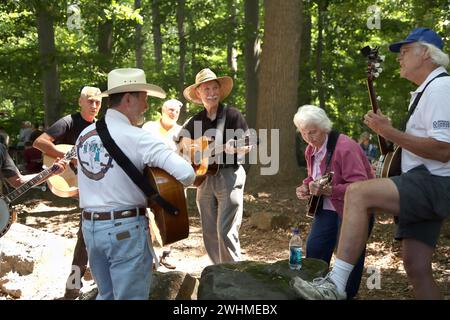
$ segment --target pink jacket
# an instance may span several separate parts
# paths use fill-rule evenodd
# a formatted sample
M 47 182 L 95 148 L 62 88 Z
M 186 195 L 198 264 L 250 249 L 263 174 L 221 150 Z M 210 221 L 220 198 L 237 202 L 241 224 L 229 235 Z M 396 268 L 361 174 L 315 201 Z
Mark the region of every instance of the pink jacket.
M 375 177 L 374 176 L 368 160 L 360 146 L 354 140 L 341 133 L 338 139 L 335 150 L 330 162 L 330 171 L 334 172 L 332 183 L 332 190 L 331 201 L 336 210 L 338 214 L 342 219 L 345 192 L 348 185 L 356 181 L 367 180 Z M 312 180 L 312 156 L 314 149 L 312 146 L 308 145 L 305 151 L 305 158 L 307 163 L 308 177 L 302 183 L 308 185 Z M 325 156 L 320 166 L 323 173 L 325 169 L 327 156 Z

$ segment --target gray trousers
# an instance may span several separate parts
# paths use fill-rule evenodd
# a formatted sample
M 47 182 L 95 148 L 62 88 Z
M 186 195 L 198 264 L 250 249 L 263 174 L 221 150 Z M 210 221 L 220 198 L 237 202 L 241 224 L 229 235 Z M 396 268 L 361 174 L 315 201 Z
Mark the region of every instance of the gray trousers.
M 196 199 L 201 219 L 204 244 L 208 255 L 214 264 L 237 261 L 241 261 L 241 252 L 239 238 L 239 230 L 241 225 L 243 213 L 243 193 L 246 177 L 246 173 L 241 165 L 237 169 L 231 168 L 220 169 L 217 175 L 207 177 L 197 190 L 197 195 Z

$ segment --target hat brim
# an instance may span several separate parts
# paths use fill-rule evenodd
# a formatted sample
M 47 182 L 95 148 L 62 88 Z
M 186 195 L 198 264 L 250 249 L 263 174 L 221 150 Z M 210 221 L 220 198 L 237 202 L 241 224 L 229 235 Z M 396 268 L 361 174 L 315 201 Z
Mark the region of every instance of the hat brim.
M 155 85 L 149 84 L 128 84 L 126 85 L 118 86 L 109 90 L 103 92 L 99 95 L 95 97 L 106 97 L 112 94 L 128 92 L 146 92 L 148 96 L 158 97 L 159 98 L 163 99 L 167 96 L 166 95 L 165 91 L 161 88 Z
M 184 90 L 183 93 L 184 96 L 187 100 L 196 104 L 203 105 L 203 103 L 196 93 L 196 88 L 203 83 L 211 81 L 218 81 L 220 84 L 220 90 L 221 92 L 220 101 L 224 100 L 231 92 L 231 91 L 233 87 L 233 80 L 231 77 L 227 76 L 221 76 L 223 77 L 218 77 L 215 79 L 207 79 L 204 81 L 191 85 Z
M 392 52 L 399 53 L 400 51 L 401 46 L 405 45 L 403 44 L 407 44 L 412 43 L 417 41 L 414 40 L 402 40 L 404 41 L 397 42 L 389 45 L 389 50 Z

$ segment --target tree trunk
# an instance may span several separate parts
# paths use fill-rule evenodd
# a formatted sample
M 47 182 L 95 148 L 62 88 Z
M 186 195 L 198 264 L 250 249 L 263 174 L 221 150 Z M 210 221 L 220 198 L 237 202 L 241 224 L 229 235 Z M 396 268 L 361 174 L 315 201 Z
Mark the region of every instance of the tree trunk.
M 325 108 L 325 103 L 326 99 L 325 88 L 323 77 L 322 59 L 323 45 L 323 32 L 325 24 L 326 15 L 326 11 L 328 6 L 328 0 L 318 0 L 318 36 L 316 50 L 316 72 L 318 92 L 319 104 L 320 108 Z
M 312 70 L 311 61 L 311 6 L 309 1 L 303 1 L 304 7 L 303 23 L 301 35 L 299 78 L 299 83 L 298 96 L 299 100 L 298 107 L 307 104 L 311 104 L 312 98 L 312 85 L 311 70 Z M 306 144 L 298 133 L 296 136 L 296 155 L 298 166 L 306 166 L 306 163 L 304 155 L 304 151 L 306 147 Z
M 159 6 L 159 0 L 152 0 L 152 29 L 154 46 L 155 66 L 157 72 L 161 72 L 163 67 L 162 54 L 162 45 L 161 24 L 161 20 Z
M 183 95 L 183 92 L 185 84 L 185 80 L 186 74 L 185 76 L 186 60 L 186 42 L 184 26 L 185 14 L 185 0 L 178 0 L 177 13 L 177 23 L 179 43 L 179 64 L 178 69 L 179 73 L 178 78 L 178 85 L 179 99 L 184 105 L 186 101 Z M 184 122 L 186 118 L 186 108 L 182 108 L 180 111 L 180 115 L 179 119 L 180 123 Z
M 236 7 L 234 1 L 228 1 L 228 9 L 230 32 L 228 32 L 227 51 L 227 63 L 228 67 L 232 72 L 234 77 L 237 71 L 237 51 L 235 46 L 236 36 L 237 23 L 236 14 Z
M 266 155 L 271 157 L 270 164 L 262 164 L 260 153 L 264 151 L 266 140 L 259 130 L 261 141 L 259 147 L 259 164 L 250 171 L 248 182 L 252 182 L 254 187 L 265 185 L 275 186 L 288 183 L 293 184 L 301 181 L 302 172 L 296 163 L 295 146 L 295 127 L 292 121 L 293 115 L 297 108 L 297 100 L 299 69 L 299 57 L 303 7 L 302 0 L 265 0 L 265 28 L 259 73 L 257 129 L 269 129 L 267 135 L 267 150 Z M 279 133 L 279 137 L 269 130 L 273 129 Z
M 113 21 L 108 19 L 105 15 L 103 9 L 108 7 L 110 1 L 103 0 L 99 0 L 100 15 L 101 19 L 98 25 L 98 41 L 99 65 L 101 70 L 106 74 L 112 69 L 112 56 L 113 34 Z
M 43 88 L 45 116 L 44 120 L 46 126 L 53 124 L 61 115 L 61 107 L 60 86 L 58 74 L 57 55 L 55 45 L 53 19 L 51 12 L 46 8 L 44 4 L 38 4 L 36 8 L 39 49 Z
M 258 88 L 257 69 L 258 69 L 260 50 L 260 44 L 258 38 L 259 16 L 259 0 L 245 0 L 244 6 L 245 14 L 245 39 L 244 48 L 245 70 L 246 92 L 246 104 L 245 108 L 246 112 L 246 119 L 250 128 L 255 128 L 256 123 Z
M 142 31 L 142 27 L 141 23 L 136 25 L 135 36 L 135 51 L 136 67 L 142 69 L 143 69 L 143 48 L 142 50 L 143 44 Z M 141 7 L 141 0 L 135 0 L 135 9 L 140 9 Z

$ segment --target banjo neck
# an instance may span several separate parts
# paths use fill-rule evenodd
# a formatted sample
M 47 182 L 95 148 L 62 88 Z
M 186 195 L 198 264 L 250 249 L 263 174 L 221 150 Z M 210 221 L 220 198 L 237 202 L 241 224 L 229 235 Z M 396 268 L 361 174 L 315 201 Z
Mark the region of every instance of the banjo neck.
M 54 164 L 52 166 L 42 171 L 31 179 L 26 182 L 18 187 L 14 190 L 6 195 L 2 195 L 1 197 L 8 205 L 23 194 L 36 185 L 40 182 L 49 178 L 52 174 L 58 170 L 58 165 Z M 65 154 L 63 160 L 70 160 L 76 157 L 76 151 L 75 147 L 71 147 L 73 148 Z
M 11 192 L 6 195 L 2 196 L 3 200 L 8 204 L 9 204 L 33 187 L 43 180 L 47 179 L 47 178 L 55 172 L 58 168 L 58 166 L 54 165 L 53 166 L 41 172 L 31 179 L 25 183 L 21 185 Z

